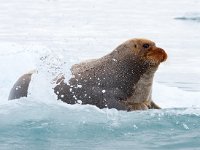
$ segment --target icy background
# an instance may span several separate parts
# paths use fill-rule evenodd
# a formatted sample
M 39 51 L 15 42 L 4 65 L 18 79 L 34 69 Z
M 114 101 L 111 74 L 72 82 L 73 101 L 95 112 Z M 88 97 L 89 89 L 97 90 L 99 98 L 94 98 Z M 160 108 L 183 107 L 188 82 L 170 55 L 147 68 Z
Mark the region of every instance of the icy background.
M 168 0 L 164 1 L 158 0 L 134 0 L 130 1 L 118 0 L 31 0 L 0 0 L 0 94 L 0 149 L 134 149 L 198 149 L 200 141 L 200 68 L 200 1 L 196 0 Z M 70 77 L 70 70 L 71 65 L 87 59 L 100 57 L 110 52 L 121 43 L 128 39 L 136 37 L 142 37 L 150 39 L 156 42 L 157 46 L 161 47 L 167 51 L 169 57 L 166 63 L 161 64 L 155 76 L 153 92 L 153 98 L 155 102 L 165 109 L 161 110 L 151 110 L 143 112 L 134 112 L 128 113 L 115 110 L 100 110 L 93 106 L 68 105 L 56 100 L 52 90 L 51 81 L 53 77 L 63 71 L 67 77 Z M 12 86 L 19 76 L 33 69 L 37 69 L 39 73 L 34 75 L 30 87 L 29 97 L 14 101 L 7 101 L 8 95 Z

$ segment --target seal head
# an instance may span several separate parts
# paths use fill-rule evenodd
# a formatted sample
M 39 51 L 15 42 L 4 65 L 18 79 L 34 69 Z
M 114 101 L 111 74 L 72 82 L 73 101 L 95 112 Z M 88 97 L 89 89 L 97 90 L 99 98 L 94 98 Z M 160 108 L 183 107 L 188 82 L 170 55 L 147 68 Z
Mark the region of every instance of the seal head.
M 133 51 L 135 55 L 144 61 L 145 61 L 151 65 L 149 66 L 154 66 L 158 65 L 162 62 L 163 62 L 167 59 L 167 55 L 165 51 L 161 48 L 157 47 L 155 43 L 152 41 L 145 39 L 139 39 L 135 38 L 137 39 L 132 39 L 127 41 L 118 47 L 125 46 L 125 45 L 127 46 Z M 122 49 L 121 51 L 123 51 Z

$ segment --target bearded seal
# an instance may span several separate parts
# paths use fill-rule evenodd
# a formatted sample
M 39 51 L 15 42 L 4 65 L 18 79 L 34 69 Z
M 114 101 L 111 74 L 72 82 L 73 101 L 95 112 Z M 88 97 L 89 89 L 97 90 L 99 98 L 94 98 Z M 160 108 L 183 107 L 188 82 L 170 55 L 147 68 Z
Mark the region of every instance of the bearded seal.
M 167 55 L 165 51 L 161 48 L 157 47 L 154 42 L 146 39 L 136 39 L 131 39 L 125 42 L 120 45 L 110 53 L 98 59 L 95 59 L 73 65 L 71 69 L 72 77 L 66 84 L 64 75 L 60 77 L 56 78 L 56 84 L 54 88 L 54 92 L 57 96 L 58 100 L 61 100 L 69 104 L 74 104 L 78 103 L 83 104 L 89 104 L 94 105 L 100 108 L 115 108 L 118 110 L 122 110 L 131 111 L 136 110 L 157 109 L 161 108 L 153 102 L 152 97 L 152 87 L 154 75 L 159 65 L 167 59 Z M 28 90 L 27 86 L 31 79 L 31 74 L 26 74 L 18 80 L 12 89 L 16 89 L 16 86 L 20 86 L 24 93 L 19 95 L 19 90 L 11 90 L 9 98 L 10 99 L 18 98 L 23 96 L 27 96 L 27 92 Z M 23 80 L 26 84 L 22 84 L 22 78 L 26 80 Z

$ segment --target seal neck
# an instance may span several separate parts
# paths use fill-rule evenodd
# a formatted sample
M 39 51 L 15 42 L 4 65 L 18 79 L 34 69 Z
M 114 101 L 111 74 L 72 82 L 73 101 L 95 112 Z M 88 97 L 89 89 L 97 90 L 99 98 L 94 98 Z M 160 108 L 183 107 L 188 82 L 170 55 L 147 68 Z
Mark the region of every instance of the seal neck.
M 146 82 L 150 86 L 147 90 L 151 89 L 152 84 L 154 75 L 158 67 L 159 66 L 154 66 L 140 58 L 139 56 L 133 53 L 130 49 L 131 48 L 124 48 L 123 51 L 121 49 L 117 49 L 112 52 L 103 58 L 106 65 L 107 70 L 111 71 L 117 81 L 115 81 L 119 86 L 120 84 L 119 88 L 124 90 L 124 93 L 126 93 L 126 98 L 133 96 L 137 89 L 137 87 L 141 87 L 141 88 L 145 87 Z M 112 65 L 112 68 L 107 67 Z

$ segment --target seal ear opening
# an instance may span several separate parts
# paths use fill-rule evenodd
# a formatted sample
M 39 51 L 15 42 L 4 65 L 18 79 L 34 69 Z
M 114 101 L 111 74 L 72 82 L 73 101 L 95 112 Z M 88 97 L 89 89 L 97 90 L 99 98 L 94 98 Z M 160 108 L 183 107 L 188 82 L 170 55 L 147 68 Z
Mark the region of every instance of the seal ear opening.
M 134 47 L 137 48 L 137 46 L 138 45 L 134 44 Z
M 21 76 L 16 82 L 13 86 L 11 90 L 9 95 L 8 100 L 18 99 L 22 97 L 27 97 L 28 89 L 31 79 L 32 74 L 38 72 L 34 70 L 35 71 L 30 71 L 30 72 Z

